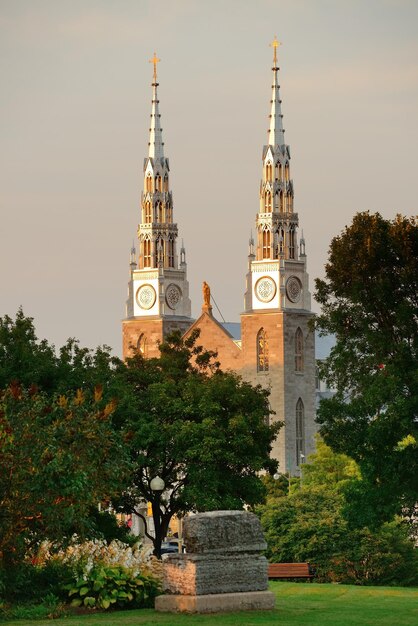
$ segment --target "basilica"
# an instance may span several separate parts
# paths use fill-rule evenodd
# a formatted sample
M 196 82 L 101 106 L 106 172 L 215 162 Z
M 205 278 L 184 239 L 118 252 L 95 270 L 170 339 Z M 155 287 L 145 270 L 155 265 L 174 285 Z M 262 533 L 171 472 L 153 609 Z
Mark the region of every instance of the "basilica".
M 158 344 L 171 330 L 178 329 L 186 336 L 196 328 L 200 330 L 199 341 L 205 348 L 216 351 L 222 368 L 236 371 L 247 381 L 270 389 L 271 420 L 284 422 L 271 453 L 279 462 L 279 471 L 297 475 L 306 457 L 314 449 L 315 419 L 315 337 L 310 325 L 312 317 L 305 240 L 298 235 L 298 215 L 294 208 L 294 188 L 290 173 L 290 148 L 285 142 L 281 105 L 277 53 L 278 42 L 276 38 L 273 43 L 272 89 L 267 143 L 263 146 L 259 206 L 255 218 L 255 240 L 250 239 L 243 311 L 240 324 L 222 324 L 213 315 L 209 285 L 203 284 L 203 303 L 200 318 L 192 320 L 185 250 L 177 247 L 178 227 L 174 220 L 173 202 L 169 176 L 169 159 L 165 156 L 157 89 L 157 58 L 154 53 L 153 65 L 151 124 L 147 156 L 144 160 L 140 223 L 138 229 L 139 255 L 134 246 L 131 253 L 126 317 L 123 321 L 123 354 L 126 358 L 136 348 L 146 357 L 159 356 Z

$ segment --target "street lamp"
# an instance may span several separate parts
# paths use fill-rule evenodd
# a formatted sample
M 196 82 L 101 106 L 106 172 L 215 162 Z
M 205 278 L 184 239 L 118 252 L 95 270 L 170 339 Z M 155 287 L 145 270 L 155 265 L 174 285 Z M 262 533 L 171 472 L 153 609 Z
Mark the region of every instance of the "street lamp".
M 155 534 L 154 553 L 157 558 L 161 560 L 161 546 L 162 542 L 161 529 L 161 516 L 160 503 L 161 495 L 165 487 L 164 480 L 158 476 L 155 476 L 150 482 L 150 487 L 155 496 L 152 500 L 152 509 L 154 524 Z

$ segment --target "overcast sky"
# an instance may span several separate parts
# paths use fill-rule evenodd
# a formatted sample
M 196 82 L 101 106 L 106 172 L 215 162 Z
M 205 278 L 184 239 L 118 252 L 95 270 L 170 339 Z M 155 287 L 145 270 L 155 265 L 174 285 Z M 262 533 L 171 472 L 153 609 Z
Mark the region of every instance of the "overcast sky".
M 147 151 L 151 95 L 152 66 L 148 61 L 155 50 L 159 58 L 159 96 L 166 155 L 170 160 L 175 220 L 186 247 L 193 314 L 200 314 L 202 280 L 207 280 L 226 321 L 238 321 L 243 307 L 248 239 L 257 214 L 262 148 L 267 139 L 272 57 L 270 43 L 276 34 L 283 45 L 279 48 L 281 93 L 286 139 L 291 149 L 291 172 L 295 188 L 295 205 L 305 236 L 311 282 L 322 274 L 330 241 L 361 210 L 379 211 L 386 217 L 417 214 L 418 142 L 418 2 L 414 0 L 158 0 L 0 0 L 0 315 L 14 315 L 20 305 L 35 321 L 38 334 L 59 346 L 71 335 L 90 348 L 105 343 L 121 353 L 121 320 L 124 316 L 130 247 L 138 225 L 143 159 Z

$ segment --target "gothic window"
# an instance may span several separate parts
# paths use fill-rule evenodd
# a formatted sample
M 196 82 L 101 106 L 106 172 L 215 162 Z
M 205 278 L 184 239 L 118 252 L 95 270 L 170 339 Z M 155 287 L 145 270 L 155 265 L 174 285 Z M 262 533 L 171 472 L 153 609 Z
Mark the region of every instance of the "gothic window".
M 162 204 L 161 202 L 157 202 L 156 205 L 156 220 L 158 223 L 162 223 L 163 221 L 163 209 Z
M 170 239 L 168 242 L 168 265 L 170 268 L 174 268 L 174 241 Z
M 148 174 L 146 180 L 146 191 L 148 192 L 152 192 L 152 179 L 151 174 Z
M 284 231 L 281 227 L 278 231 L 279 249 L 279 253 L 282 254 L 283 254 L 284 250 Z
M 278 178 L 280 182 L 282 179 L 282 165 L 279 161 L 278 166 Z
M 166 222 L 171 223 L 172 221 L 172 208 L 168 202 L 165 206 L 166 218 Z
M 164 243 L 162 238 L 158 237 L 155 242 L 155 265 L 156 267 L 161 263 L 164 267 Z
M 147 357 L 148 348 L 146 334 L 142 333 L 139 338 L 137 344 L 137 349 L 140 354 L 145 358 Z
M 302 331 L 300 327 L 298 327 L 295 334 L 295 372 L 302 372 L 304 368 L 304 356 L 303 335 Z
M 271 258 L 270 257 L 271 239 L 271 235 L 270 230 L 263 230 L 262 237 L 262 258 L 265 259 Z
M 293 228 L 291 228 L 289 232 L 289 256 L 290 260 L 295 258 L 295 232 Z
M 271 162 L 268 162 L 266 166 L 266 181 L 272 181 L 272 166 Z
M 287 212 L 292 212 L 293 208 L 292 203 L 293 205 L 292 198 L 292 197 L 290 193 L 288 193 L 286 199 L 287 208 Z
M 286 162 L 285 167 L 285 180 L 288 181 L 289 181 L 289 164 L 290 163 Z
M 151 267 L 151 240 L 149 239 L 145 239 L 143 243 L 143 249 L 144 267 Z
M 144 222 L 147 223 L 151 223 L 152 219 L 152 214 L 151 203 L 150 201 L 146 201 L 145 203 Z
M 283 192 L 281 189 L 280 194 L 280 212 L 284 212 L 284 199 Z
M 305 454 L 305 426 L 304 405 L 300 397 L 296 405 L 296 465 L 299 466 L 303 462 Z
M 167 174 L 165 174 L 164 179 L 164 191 L 167 192 L 168 192 L 168 178 Z
M 158 191 L 162 191 L 162 179 L 160 175 L 157 175 L 155 178 L 155 189 Z
M 265 372 L 269 370 L 268 340 L 267 334 L 262 327 L 257 334 L 257 372 Z
M 271 212 L 272 204 L 272 200 L 271 193 L 270 191 L 266 191 L 265 196 L 265 212 Z

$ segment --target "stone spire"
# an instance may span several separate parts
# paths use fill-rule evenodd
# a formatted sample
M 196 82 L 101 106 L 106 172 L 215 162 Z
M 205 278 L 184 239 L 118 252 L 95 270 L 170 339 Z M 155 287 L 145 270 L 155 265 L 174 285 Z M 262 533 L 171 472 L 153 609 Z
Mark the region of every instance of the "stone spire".
M 271 45 L 274 51 L 272 72 L 273 70 L 273 78 L 271 104 L 270 123 L 268 134 L 268 145 L 274 146 L 281 146 L 285 143 L 284 139 L 283 118 L 281 111 L 280 86 L 278 83 L 278 73 L 279 69 L 277 61 L 277 47 L 282 44 L 275 38 Z
M 154 56 L 149 62 L 153 63 L 154 67 L 152 87 L 152 106 L 149 144 L 149 157 L 153 159 L 160 159 L 164 158 L 164 152 L 163 148 L 164 144 L 162 140 L 161 116 L 159 112 L 159 103 L 157 91 L 158 84 L 157 79 L 157 63 L 160 62 L 154 51 Z

